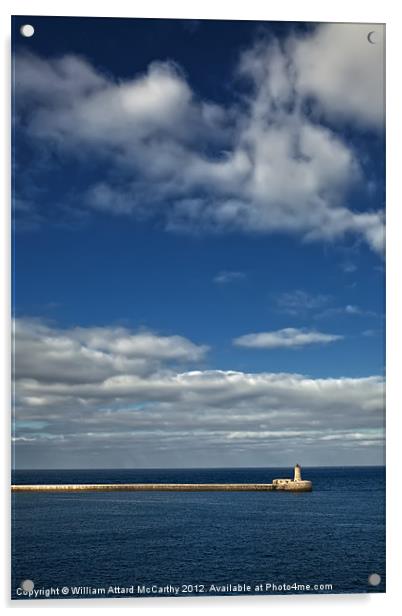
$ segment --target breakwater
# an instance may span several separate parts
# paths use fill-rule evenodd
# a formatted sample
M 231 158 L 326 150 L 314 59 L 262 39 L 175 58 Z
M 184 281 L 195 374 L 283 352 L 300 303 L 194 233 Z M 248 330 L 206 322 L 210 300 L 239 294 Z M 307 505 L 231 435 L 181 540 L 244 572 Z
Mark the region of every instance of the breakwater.
M 101 491 L 211 491 L 307 491 L 311 491 L 312 487 L 311 482 L 307 481 L 302 481 L 297 484 L 249 483 L 159 483 L 99 484 L 39 484 L 35 485 L 29 484 L 11 485 L 12 492 L 78 492 Z
M 221 484 L 215 483 L 201 484 L 189 483 L 191 484 L 179 483 L 132 483 L 128 484 L 71 484 L 63 485 L 55 484 L 51 485 L 47 484 L 29 485 L 11 485 L 12 492 L 27 492 L 31 491 L 46 492 L 93 491 L 243 491 L 247 490 L 252 491 L 258 490 L 267 491 L 272 491 L 274 488 L 273 484 L 259 484 L 229 483 Z
M 270 483 L 151 483 L 128 483 L 68 484 L 15 484 L 11 486 L 12 492 L 72 492 L 79 491 L 83 492 L 96 491 L 211 491 L 283 491 L 306 492 L 312 491 L 312 482 L 308 480 L 303 480 L 301 476 L 301 467 L 297 464 L 294 468 L 294 479 L 288 478 L 275 479 Z

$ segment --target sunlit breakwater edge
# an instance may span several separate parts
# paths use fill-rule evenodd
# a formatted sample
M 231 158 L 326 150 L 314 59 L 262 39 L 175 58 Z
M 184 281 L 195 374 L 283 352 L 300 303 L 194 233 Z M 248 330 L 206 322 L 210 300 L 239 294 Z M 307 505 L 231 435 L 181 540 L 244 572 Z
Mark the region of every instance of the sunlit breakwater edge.
M 297 463 L 294 469 L 294 479 L 287 478 L 275 479 L 270 483 L 142 483 L 100 484 L 29 484 L 11 485 L 12 492 L 62 492 L 81 491 L 85 492 L 90 491 L 288 491 L 307 492 L 312 491 L 312 482 L 307 480 L 302 480 L 300 467 Z

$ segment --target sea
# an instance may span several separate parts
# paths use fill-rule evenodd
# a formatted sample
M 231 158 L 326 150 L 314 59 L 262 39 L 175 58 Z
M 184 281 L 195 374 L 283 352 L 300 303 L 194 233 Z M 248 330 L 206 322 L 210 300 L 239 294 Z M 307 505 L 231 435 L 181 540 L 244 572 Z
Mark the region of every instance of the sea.
M 12 598 L 20 600 L 149 597 L 154 596 L 319 594 L 385 592 L 385 467 L 303 467 L 303 478 L 313 481 L 312 493 L 272 492 L 174 492 L 12 493 Z M 268 468 L 218 468 L 208 469 L 19 470 L 12 472 L 12 482 L 17 484 L 124 483 L 136 482 L 217 483 L 225 482 L 270 483 L 275 477 L 292 477 L 290 469 Z

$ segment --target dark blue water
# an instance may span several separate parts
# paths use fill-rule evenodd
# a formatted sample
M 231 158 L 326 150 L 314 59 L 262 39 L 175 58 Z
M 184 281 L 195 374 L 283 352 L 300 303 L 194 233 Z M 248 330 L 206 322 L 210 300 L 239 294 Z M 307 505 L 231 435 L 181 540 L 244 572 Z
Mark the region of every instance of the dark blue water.
M 150 588 L 148 596 L 176 594 L 169 586 L 178 586 L 178 596 L 193 594 L 239 594 L 232 588 L 211 588 L 211 584 L 218 586 L 247 584 L 252 590 L 240 590 L 240 594 L 335 593 L 385 592 L 385 469 L 381 467 L 332 467 L 328 468 L 303 468 L 303 477 L 313 481 L 313 493 L 259 492 L 201 492 L 29 493 L 13 494 L 12 565 L 12 596 L 18 598 L 16 590 L 24 579 L 34 580 L 36 589 L 67 588 L 69 597 L 138 596 L 138 587 Z M 289 469 L 245 469 L 14 471 L 12 483 L 217 482 L 270 482 L 274 477 L 289 476 Z M 368 578 L 373 572 L 382 576 L 379 586 L 369 586 Z M 333 588 L 305 589 L 307 584 L 331 584 Z M 73 588 L 81 586 L 90 587 L 74 595 Z M 124 591 L 110 591 L 110 587 L 118 587 Z

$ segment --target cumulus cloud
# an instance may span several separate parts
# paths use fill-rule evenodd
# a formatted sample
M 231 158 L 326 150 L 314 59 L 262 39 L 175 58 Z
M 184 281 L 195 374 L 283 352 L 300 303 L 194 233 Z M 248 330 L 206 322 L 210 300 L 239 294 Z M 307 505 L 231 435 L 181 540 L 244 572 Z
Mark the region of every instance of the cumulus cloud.
M 378 128 L 381 122 L 381 46 L 360 41 L 364 32 L 353 25 L 321 25 L 307 35 L 261 42 L 243 53 L 238 64 L 237 75 L 243 82 L 243 94 L 224 104 L 218 105 L 197 97 L 178 65 L 168 61 L 151 63 L 143 74 L 121 81 L 100 72 L 83 59 L 74 56 L 46 59 L 31 55 L 19 55 L 15 60 L 16 126 L 37 143 L 42 142 L 74 157 L 95 157 L 105 160 L 110 171 L 103 179 L 87 187 L 83 200 L 87 207 L 118 215 L 157 216 L 164 218 L 167 230 L 241 231 L 264 233 L 283 232 L 296 234 L 308 241 L 336 241 L 349 234 L 362 238 L 374 251 L 381 252 L 384 244 L 384 219 L 382 211 L 355 211 L 347 203 L 348 189 L 365 178 L 358 155 L 333 126 L 325 122 L 327 115 L 359 120 L 362 125 Z M 318 106 L 314 115 L 306 110 L 306 103 L 313 98 Z
M 311 37 L 307 36 L 294 42 L 293 57 L 297 73 L 297 87 L 302 94 L 312 97 L 318 101 L 323 112 L 337 118 L 350 119 L 363 125 L 383 129 L 384 123 L 384 50 L 385 28 L 383 24 L 323 24 Z M 371 29 L 375 31 L 376 44 L 370 44 L 366 38 Z
M 162 337 L 147 333 L 146 338 L 122 328 L 59 328 L 33 320 L 24 319 L 16 321 L 15 356 L 15 428 L 14 443 L 18 464 L 55 467 L 94 466 L 164 466 L 242 464 L 288 464 L 303 455 L 306 463 L 339 462 L 339 450 L 344 460 L 368 462 L 380 451 L 383 437 L 384 383 L 382 377 L 314 379 L 300 374 L 278 373 L 253 373 L 225 370 L 182 370 L 177 362 L 200 360 L 207 349 L 179 336 Z
M 99 327 L 60 329 L 48 325 L 39 320 L 17 319 L 14 323 L 14 334 L 16 354 L 15 359 L 15 373 L 18 379 L 33 379 L 39 382 L 57 382 L 59 378 L 64 383 L 101 383 L 106 379 L 123 373 L 127 375 L 135 374 L 144 376 L 155 370 L 161 363 L 178 362 L 193 362 L 202 359 L 208 349 L 205 345 L 197 345 L 182 336 L 161 336 L 149 331 L 134 332 L 122 327 Z
M 344 336 L 324 333 L 312 330 L 307 330 L 292 328 L 285 328 L 280 330 L 268 332 L 254 333 L 243 335 L 233 340 L 233 344 L 237 346 L 262 349 L 283 348 L 300 348 L 307 345 L 316 344 L 322 344 L 336 341 L 342 339 Z

